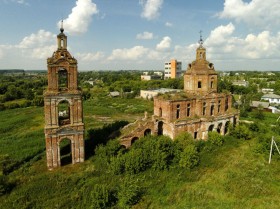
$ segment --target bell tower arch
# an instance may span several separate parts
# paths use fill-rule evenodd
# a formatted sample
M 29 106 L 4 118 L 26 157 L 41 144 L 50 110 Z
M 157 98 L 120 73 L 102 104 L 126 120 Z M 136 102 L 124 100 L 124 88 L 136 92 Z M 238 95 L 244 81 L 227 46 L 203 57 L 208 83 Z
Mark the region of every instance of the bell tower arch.
M 67 51 L 67 36 L 64 34 L 63 23 L 62 21 L 60 32 L 57 36 L 57 49 L 50 58 L 47 59 L 48 75 L 48 86 L 44 94 L 45 132 L 47 166 L 49 170 L 61 166 L 60 151 L 59 143 L 66 138 L 70 139 L 71 143 L 71 148 L 72 164 L 79 163 L 84 161 L 84 129 L 83 116 L 82 93 L 78 88 L 77 79 L 78 75 L 77 66 L 77 60 Z

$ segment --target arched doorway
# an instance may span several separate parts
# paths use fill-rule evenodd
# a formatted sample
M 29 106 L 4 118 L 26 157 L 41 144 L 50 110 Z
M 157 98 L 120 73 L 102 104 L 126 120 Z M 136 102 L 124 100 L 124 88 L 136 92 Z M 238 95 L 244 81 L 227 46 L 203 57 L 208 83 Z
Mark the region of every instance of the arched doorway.
M 220 133 L 221 133 L 222 123 L 219 123 L 218 127 L 217 128 L 217 132 Z
M 59 126 L 67 125 L 71 123 L 70 118 L 70 105 L 68 101 L 64 100 L 62 101 L 58 104 L 58 122 Z
M 227 134 L 229 129 L 230 121 L 227 121 L 225 125 L 224 134 L 225 136 Z
M 209 126 L 208 131 L 209 132 L 213 131 L 214 127 L 214 124 L 213 124 Z
M 69 164 L 73 163 L 72 162 L 72 155 L 71 140 L 67 138 L 64 138 L 64 139 L 60 141 L 59 145 L 60 151 L 60 160 L 61 166 Z
M 131 141 L 131 145 L 136 142 L 139 138 L 137 137 L 133 137 Z
M 152 135 L 151 134 L 151 129 L 146 129 L 144 132 L 144 136 Z
M 158 124 L 158 135 L 163 135 L 163 121 L 159 121 Z

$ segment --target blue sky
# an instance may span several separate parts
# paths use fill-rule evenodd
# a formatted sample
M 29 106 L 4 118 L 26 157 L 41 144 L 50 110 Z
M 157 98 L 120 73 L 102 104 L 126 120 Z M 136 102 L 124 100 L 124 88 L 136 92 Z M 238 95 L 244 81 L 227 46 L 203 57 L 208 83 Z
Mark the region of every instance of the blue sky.
M 174 58 L 182 62 L 185 70 L 188 63 L 194 60 L 200 30 L 202 30 L 204 45 L 207 50 L 207 59 L 214 63 L 216 70 L 280 70 L 280 0 L 274 0 L 47 0 L 0 0 L 0 23 L 1 27 L 0 40 L 0 69 L 6 69 L 17 68 L 29 70 L 36 69 L 47 69 L 46 60 L 56 49 L 56 36 L 59 32 L 60 19 L 64 19 L 65 33 L 68 37 L 68 48 L 71 54 L 78 59 L 79 70 L 120 70 L 124 69 L 157 70 L 163 70 L 164 62 Z

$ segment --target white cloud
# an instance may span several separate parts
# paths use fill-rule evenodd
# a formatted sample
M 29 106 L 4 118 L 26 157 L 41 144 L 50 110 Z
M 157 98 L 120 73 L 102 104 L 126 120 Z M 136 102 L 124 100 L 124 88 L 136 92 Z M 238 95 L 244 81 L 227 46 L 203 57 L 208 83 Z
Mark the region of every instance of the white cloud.
M 280 33 L 274 36 L 268 31 L 264 31 L 258 34 L 249 34 L 243 38 L 234 36 L 233 32 L 235 29 L 234 25 L 231 23 L 225 26 L 220 26 L 213 30 L 210 34 L 209 38 L 205 42 L 206 47 L 209 53 L 211 58 L 216 59 L 245 59 L 243 60 L 250 59 L 274 59 L 276 55 L 280 53 Z
M 141 0 L 139 1 L 143 8 L 142 14 L 141 15 L 142 17 L 147 19 L 148 20 L 156 19 L 159 15 L 159 11 L 161 8 L 164 1 L 165 0 Z
M 36 33 L 32 33 L 30 36 L 24 37 L 22 41 L 17 45 L 14 47 L 21 49 L 23 53 L 36 59 L 43 59 L 49 57 L 54 50 L 56 49 L 55 40 L 55 34 L 52 33 L 44 30 L 40 30 Z
M 87 32 L 90 23 L 92 19 L 92 15 L 97 14 L 99 12 L 95 3 L 92 2 L 92 0 L 76 0 L 76 5 L 72 10 L 71 14 L 64 20 L 63 25 L 64 23 L 64 28 L 71 34 L 76 34 L 74 35 L 81 34 Z M 58 27 L 60 27 L 61 22 L 58 22 Z
M 111 55 L 108 58 L 108 60 L 136 60 L 144 56 L 144 55 L 150 50 L 142 46 L 135 46 L 135 47 L 128 49 L 127 48 L 121 49 L 115 49 L 113 50 Z
M 165 25 L 167 27 L 172 27 L 174 25 L 172 23 L 168 22 L 166 22 Z
M 227 41 L 230 35 L 231 36 L 235 29 L 235 26 L 231 23 L 227 24 L 229 25 L 224 26 L 222 25 L 218 27 L 211 31 L 210 35 L 207 39 L 207 42 L 211 44 L 212 45 L 217 45 L 225 43 L 226 39 Z
M 104 53 L 102 52 L 97 52 L 95 53 L 78 53 L 77 56 L 78 60 L 85 61 L 93 61 L 102 60 L 100 59 L 104 58 Z
M 36 33 L 32 33 L 31 35 L 24 37 L 22 41 L 19 43 L 18 47 L 21 48 L 25 49 L 26 48 L 30 48 L 41 47 L 45 45 L 48 45 L 54 42 L 56 40 L 55 36 L 56 38 L 55 34 L 52 33 L 44 30 L 40 30 Z
M 225 0 L 224 4 L 224 8 L 222 12 L 217 15 L 221 18 L 226 18 L 233 19 L 238 22 L 244 22 L 248 24 L 250 26 L 260 26 L 264 27 L 269 28 L 273 26 L 278 26 L 280 23 L 280 12 L 279 14 L 280 6 L 280 1 L 278 0 L 251 0 L 249 3 L 242 0 Z
M 167 36 L 166 35 L 158 45 L 157 43 L 156 49 L 159 50 L 166 50 L 170 49 L 172 40 L 171 39 L 171 38 Z
M 145 32 L 137 34 L 136 37 L 136 39 L 140 39 L 147 40 L 153 39 L 153 33 L 147 32 L 145 30 Z

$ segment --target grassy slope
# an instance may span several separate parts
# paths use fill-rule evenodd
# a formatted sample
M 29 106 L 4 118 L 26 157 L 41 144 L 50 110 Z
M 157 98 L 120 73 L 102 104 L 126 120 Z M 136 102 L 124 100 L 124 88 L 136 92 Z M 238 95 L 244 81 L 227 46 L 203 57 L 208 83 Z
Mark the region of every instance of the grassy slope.
M 200 166 L 190 171 L 184 170 L 174 170 L 159 172 L 147 171 L 139 175 L 139 179 L 143 179 L 143 185 L 146 189 L 145 194 L 140 202 L 133 208 L 265 208 L 279 208 L 280 202 L 279 196 L 280 190 L 280 159 L 277 155 L 273 156 L 272 165 L 267 164 L 268 152 L 264 155 L 255 154 L 253 150 L 258 140 L 247 141 L 227 141 L 223 147 L 215 147 L 210 151 L 201 152 L 201 161 Z M 84 200 L 84 188 L 99 183 L 106 182 L 114 187 L 122 180 L 121 176 L 109 176 L 96 172 L 91 158 L 81 165 L 69 165 L 51 172 L 46 170 L 46 162 L 44 148 L 44 138 L 43 127 L 44 123 L 43 108 L 25 108 L 0 112 L 0 155 L 9 155 L 15 166 L 16 170 L 8 174 L 8 179 L 14 187 L 10 194 L 0 197 L 0 208 L 69 208 Z M 85 102 L 84 112 L 87 129 L 95 127 L 114 120 L 126 118 L 130 120 L 139 117 L 143 107 L 147 106 L 151 111 L 151 103 L 138 100 L 109 99 L 105 98 Z M 134 103 L 141 111 L 131 110 Z M 131 115 L 127 117 L 127 111 L 132 111 Z
M 201 163 L 199 167 L 189 172 L 185 171 L 172 174 L 175 176 L 159 174 L 159 178 L 150 185 L 150 193 L 136 208 L 224 208 L 279 208 L 280 202 L 279 196 L 280 188 L 280 173 L 279 156 L 273 160 L 271 165 L 268 165 L 266 156 L 256 155 L 252 153 L 252 149 L 254 142 L 240 141 L 242 142 L 228 142 L 221 148 L 214 150 L 209 153 L 202 153 L 201 159 Z

